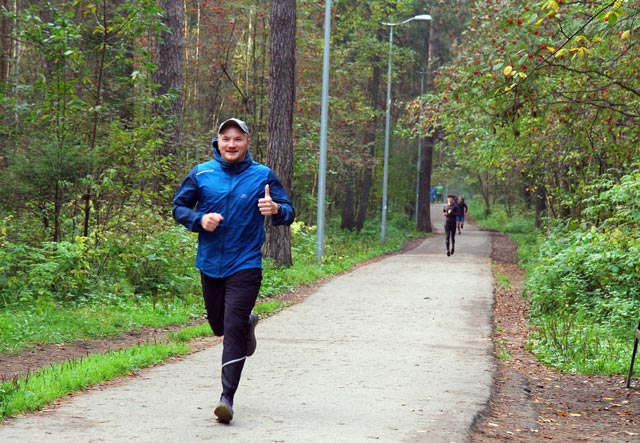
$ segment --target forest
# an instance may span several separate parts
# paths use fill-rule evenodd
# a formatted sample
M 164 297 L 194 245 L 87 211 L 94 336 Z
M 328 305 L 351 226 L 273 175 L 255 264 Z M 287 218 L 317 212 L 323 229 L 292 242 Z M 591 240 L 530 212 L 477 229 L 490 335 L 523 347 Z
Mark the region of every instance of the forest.
M 585 373 L 623 372 L 629 358 L 630 338 L 640 315 L 640 175 L 638 166 L 640 119 L 640 2 L 632 0 L 513 1 L 501 0 L 334 0 L 331 5 L 326 201 L 328 241 L 379 244 L 386 113 L 391 117 L 388 199 L 391 241 L 431 232 L 429 188 L 438 183 L 472 203 L 478 219 L 499 220 L 496 229 L 531 239 L 520 258 L 527 271 L 526 291 L 537 332 L 528 345 L 548 364 Z M 211 140 L 219 123 L 230 117 L 240 117 L 251 125 L 253 158 L 272 167 L 292 196 L 298 220 L 290 229 L 269 229 L 266 250 L 274 269 L 313 261 L 319 180 L 325 3 L 306 0 L 126 0 L 0 0 L 0 328 L 6 343 L 27 346 L 31 321 L 46 314 L 61 323 L 60 310 L 89 316 L 105 306 L 161 306 L 167 323 L 199 315 L 198 280 L 193 265 L 195 238 L 171 219 L 171 200 L 182 179 L 195 164 L 211 158 Z M 322 260 L 329 268 L 346 253 L 332 245 Z M 125 315 L 117 320 L 120 330 L 145 322 Z M 391 46 L 389 26 L 426 13 L 432 18 L 396 25 Z M 392 101 L 386 103 L 387 73 L 391 76 Z M 273 276 L 265 295 L 282 288 Z

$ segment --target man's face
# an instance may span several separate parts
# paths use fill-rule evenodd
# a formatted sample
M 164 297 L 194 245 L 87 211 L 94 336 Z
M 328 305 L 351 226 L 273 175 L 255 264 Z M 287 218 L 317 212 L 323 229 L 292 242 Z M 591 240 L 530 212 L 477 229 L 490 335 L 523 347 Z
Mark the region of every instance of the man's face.
M 218 148 L 222 157 L 226 162 L 231 163 L 239 162 L 245 159 L 247 150 L 249 149 L 250 141 L 249 136 L 235 126 L 228 126 L 218 136 Z

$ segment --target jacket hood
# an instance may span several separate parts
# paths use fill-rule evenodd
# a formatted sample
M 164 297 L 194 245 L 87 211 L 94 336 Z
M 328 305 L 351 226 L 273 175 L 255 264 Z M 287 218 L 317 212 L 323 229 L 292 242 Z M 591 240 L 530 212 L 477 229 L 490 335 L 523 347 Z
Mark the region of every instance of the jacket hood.
M 218 138 L 219 137 L 215 136 L 212 141 L 212 147 L 214 160 L 218 162 L 224 170 L 237 173 L 241 172 L 247 169 L 253 162 L 250 152 L 251 151 L 247 149 L 245 159 L 239 162 L 234 163 L 230 163 L 224 160 L 222 157 L 218 147 Z

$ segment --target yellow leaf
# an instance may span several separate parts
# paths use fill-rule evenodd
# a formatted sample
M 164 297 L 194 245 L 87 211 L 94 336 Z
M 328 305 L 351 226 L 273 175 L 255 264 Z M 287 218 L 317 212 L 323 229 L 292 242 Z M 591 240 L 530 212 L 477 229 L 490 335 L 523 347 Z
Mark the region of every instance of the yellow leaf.
M 567 52 L 567 50 L 566 48 L 562 48 L 554 53 L 554 57 L 561 57 L 563 54 Z
M 547 46 L 546 48 L 549 52 L 553 53 L 555 52 L 555 48 L 553 47 Z
M 506 66 L 503 71 L 503 74 L 506 76 L 508 76 L 512 74 L 513 70 L 514 69 L 510 66 Z
M 573 417 L 581 417 L 582 415 L 583 414 L 575 413 L 570 413 L 569 415 Z
M 559 9 L 559 6 L 557 2 L 553 0 L 551 0 L 542 5 L 541 9 L 543 10 L 547 9 L 551 9 L 555 12 L 557 13 Z
M 615 399 L 614 398 L 608 397 L 603 397 L 603 400 L 607 401 L 611 401 Z
M 526 73 L 522 72 L 518 72 L 518 76 L 521 78 L 525 78 L 527 77 Z
M 629 38 L 630 34 L 630 30 L 625 30 L 621 35 L 621 40 L 625 40 Z

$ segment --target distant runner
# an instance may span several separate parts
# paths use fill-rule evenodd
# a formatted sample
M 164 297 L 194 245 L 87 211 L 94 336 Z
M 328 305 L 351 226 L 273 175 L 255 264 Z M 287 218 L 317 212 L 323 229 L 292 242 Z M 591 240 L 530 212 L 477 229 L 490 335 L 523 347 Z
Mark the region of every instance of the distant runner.
M 443 215 L 445 218 L 445 232 L 446 242 L 447 256 L 453 255 L 455 251 L 456 218 L 458 214 L 459 210 L 458 205 L 455 203 L 453 195 L 447 195 L 448 202 L 443 208 Z
M 459 212 L 458 211 L 457 220 L 457 230 L 458 234 L 461 234 L 461 230 L 462 230 L 464 226 L 465 216 L 468 212 L 468 207 L 465 201 L 464 197 L 460 196 L 457 203 Z

